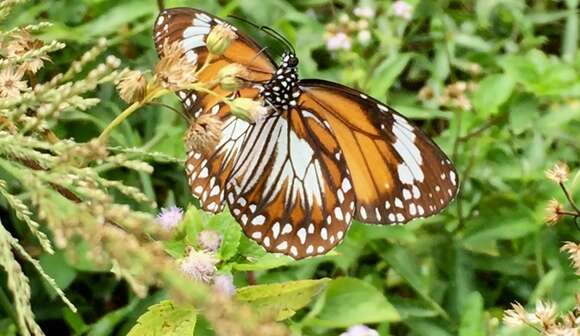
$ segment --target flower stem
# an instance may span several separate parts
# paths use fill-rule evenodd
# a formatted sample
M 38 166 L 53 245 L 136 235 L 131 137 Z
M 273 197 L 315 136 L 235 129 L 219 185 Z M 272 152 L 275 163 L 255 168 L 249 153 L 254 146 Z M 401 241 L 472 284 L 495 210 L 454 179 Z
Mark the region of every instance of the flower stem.
M 112 130 L 126 119 L 134 112 L 143 106 L 156 99 L 170 92 L 169 90 L 164 89 L 160 87 L 154 87 L 145 97 L 142 101 L 134 103 L 127 108 L 120 114 L 103 130 L 98 139 L 98 141 L 102 142 L 106 142 L 107 139 Z

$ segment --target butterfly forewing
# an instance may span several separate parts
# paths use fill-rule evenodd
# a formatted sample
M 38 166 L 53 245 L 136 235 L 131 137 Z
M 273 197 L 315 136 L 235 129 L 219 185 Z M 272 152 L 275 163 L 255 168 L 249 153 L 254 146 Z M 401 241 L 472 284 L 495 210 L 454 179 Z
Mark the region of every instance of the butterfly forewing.
M 318 111 L 331 126 L 344 153 L 356 194 L 356 219 L 368 223 L 404 223 L 414 218 L 425 217 L 438 212 L 448 204 L 455 195 L 458 189 L 457 175 L 452 164 L 443 152 L 425 134 L 397 112 L 376 100 L 354 90 L 334 83 L 315 80 L 301 81 L 303 92 L 300 103 L 302 107 Z
M 225 25 L 234 31 L 236 36 L 229 48 L 221 56 L 214 56 L 210 65 L 205 68 L 198 76 L 200 81 L 207 82 L 216 79 L 217 75 L 222 68 L 233 63 L 244 65 L 248 70 L 246 80 L 250 83 L 268 80 L 275 70 L 275 65 L 268 55 L 261 50 L 256 42 L 219 18 L 200 10 L 188 8 L 173 8 L 162 11 L 156 19 L 154 29 L 154 41 L 158 54 L 162 57 L 164 53 L 164 47 L 169 44 L 179 43 L 187 60 L 201 67 L 205 63 L 208 53 L 206 42 L 208 36 L 213 28 L 218 25 Z M 206 93 L 187 91 L 182 91 L 177 94 L 187 111 L 195 117 L 199 117 L 204 107 L 199 101 Z M 226 94 L 218 88 L 208 88 L 213 89 L 219 94 Z

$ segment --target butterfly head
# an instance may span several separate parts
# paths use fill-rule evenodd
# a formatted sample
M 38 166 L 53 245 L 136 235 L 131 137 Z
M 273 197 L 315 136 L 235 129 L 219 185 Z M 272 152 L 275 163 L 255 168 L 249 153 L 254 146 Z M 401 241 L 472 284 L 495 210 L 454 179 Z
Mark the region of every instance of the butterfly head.
M 295 68 L 298 66 L 299 62 L 299 60 L 295 54 L 290 52 L 287 52 L 282 55 L 282 60 L 283 62 L 282 67 L 286 67 Z

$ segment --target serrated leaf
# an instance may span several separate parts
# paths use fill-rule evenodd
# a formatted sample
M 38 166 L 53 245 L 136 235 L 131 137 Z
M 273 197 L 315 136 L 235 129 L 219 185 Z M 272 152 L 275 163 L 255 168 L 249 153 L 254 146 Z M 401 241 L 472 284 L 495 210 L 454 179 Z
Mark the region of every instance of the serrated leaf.
M 324 303 L 323 307 L 313 318 L 306 321 L 306 324 L 313 326 L 328 327 L 346 327 L 357 324 L 361 324 L 400 321 L 400 317 L 399 313 L 379 290 L 365 281 L 353 278 L 344 277 L 333 280 L 329 285 L 323 297 Z
M 137 319 L 137 324 L 129 331 L 128 336 L 189 336 L 193 335 L 197 318 L 197 314 L 195 310 L 192 306 L 179 306 L 169 300 L 166 300 L 149 307 L 147 312 Z
M 487 117 L 491 115 L 499 113 L 499 108 L 508 100 L 511 95 L 515 85 L 514 80 L 510 76 L 503 74 L 494 74 L 488 76 L 481 81 L 478 89 L 473 96 L 473 103 L 476 110 L 482 117 Z
M 310 303 L 313 297 L 320 293 L 324 286 L 330 279 L 324 279 L 315 280 L 302 280 L 283 283 L 251 286 L 240 288 L 235 295 L 238 300 L 247 302 L 257 310 L 259 314 L 273 314 L 279 322 L 294 315 L 296 311 L 304 307 Z

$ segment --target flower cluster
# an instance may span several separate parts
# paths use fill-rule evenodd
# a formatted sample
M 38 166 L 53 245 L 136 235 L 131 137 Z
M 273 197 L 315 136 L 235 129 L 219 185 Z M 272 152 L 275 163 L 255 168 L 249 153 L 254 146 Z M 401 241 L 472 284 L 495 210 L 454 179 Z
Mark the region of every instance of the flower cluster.
M 469 94 L 473 93 L 478 89 L 478 85 L 472 81 L 467 82 L 463 81 L 458 81 L 448 85 L 444 88 L 443 93 L 438 97 L 437 104 L 451 108 L 458 108 L 462 110 L 468 111 L 472 109 L 472 104 L 469 98 Z M 435 98 L 435 91 L 429 86 L 424 86 L 419 92 L 419 98 L 423 101 L 429 101 Z
M 526 325 L 535 329 L 543 335 L 554 336 L 575 336 L 579 335 L 580 327 L 580 295 L 576 295 L 576 307 L 571 311 L 561 316 L 558 312 L 558 308 L 555 303 L 538 301 L 533 312 L 529 312 L 518 302 L 512 304 L 512 308 L 504 311 L 503 321 L 506 326 L 513 328 L 520 327 Z
M 326 47 L 328 51 L 348 50 L 352 49 L 353 43 L 353 36 L 363 46 L 368 44 L 372 37 L 371 31 L 369 26 L 371 21 L 374 17 L 375 11 L 372 7 L 366 6 L 355 7 L 353 11 L 354 20 L 346 14 L 340 16 L 337 23 L 330 23 L 326 25 L 324 37 L 326 43 Z

